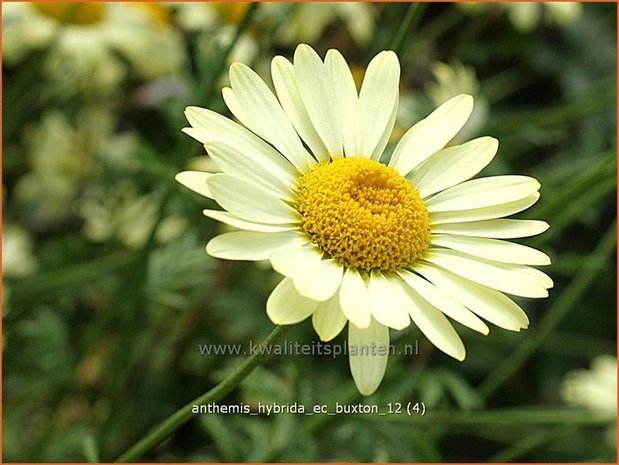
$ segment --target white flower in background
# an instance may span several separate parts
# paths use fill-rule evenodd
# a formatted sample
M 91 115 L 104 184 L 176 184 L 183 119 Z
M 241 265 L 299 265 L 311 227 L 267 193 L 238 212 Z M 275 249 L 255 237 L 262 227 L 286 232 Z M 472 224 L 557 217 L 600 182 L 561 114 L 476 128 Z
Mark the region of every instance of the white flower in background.
M 547 23 L 556 25 L 561 27 L 565 27 L 579 19 L 582 13 L 582 4 L 575 2 L 545 2 L 541 3 L 531 2 L 516 2 L 504 4 L 511 22 L 517 30 L 524 32 L 528 32 L 535 28 L 544 16 Z
M 182 41 L 179 32 L 164 22 L 165 16 L 157 10 L 167 11 L 155 4 L 147 3 L 12 3 L 3 5 L 3 61 L 10 65 L 17 64 L 33 51 L 50 48 L 43 68 L 51 80 L 52 92 L 67 95 L 78 93 L 95 93 L 102 94 L 113 91 L 119 82 L 127 75 L 132 74 L 141 79 L 152 79 L 176 72 L 183 59 Z
M 183 2 L 169 4 L 175 11 L 175 17 L 178 24 L 182 29 L 200 34 L 197 41 L 199 55 L 206 55 L 215 42 L 222 48 L 228 46 L 235 36 L 238 24 L 242 21 L 250 4 L 245 2 Z M 258 52 L 257 42 L 250 30 L 242 33 L 228 57 L 228 64 L 237 61 L 250 64 L 256 57 Z
M 474 68 L 466 66 L 457 61 L 450 64 L 440 62 L 436 62 L 431 65 L 430 69 L 436 81 L 426 84 L 426 91 L 436 106 L 439 106 L 456 96 L 460 94 L 469 94 L 475 97 L 475 106 L 468 120 L 456 137 L 456 141 L 463 141 L 477 135 L 487 121 L 489 104 L 486 98 L 479 94 L 479 85 Z
M 617 358 L 610 355 L 602 355 L 595 358 L 592 363 L 590 370 L 576 370 L 569 372 L 566 376 L 562 386 L 561 394 L 564 400 L 569 404 L 574 406 L 585 407 L 589 409 L 602 412 L 615 413 L 617 408 Z
M 4 222 L 2 230 L 2 277 L 19 278 L 33 273 L 36 269 L 38 264 L 33 252 L 33 242 L 29 233 L 22 227 L 17 224 Z
M 453 144 L 465 141 L 478 135 L 486 123 L 488 115 L 488 101 L 479 91 L 480 85 L 473 67 L 467 66 L 458 61 L 448 64 L 436 61 L 429 67 L 434 79 L 424 85 L 424 92 L 402 89 L 400 97 L 396 122 L 390 141 L 397 141 L 406 131 L 410 126 L 427 114 L 428 107 L 425 103 L 429 99 L 433 108 L 441 105 L 457 95 L 466 94 L 472 95 L 475 100 L 475 105 L 471 114 L 464 126 L 458 133 L 451 142 Z
M 317 41 L 325 31 L 327 27 L 337 22 L 341 22 L 352 38 L 357 44 L 362 45 L 368 44 L 373 37 L 375 28 L 374 9 L 372 3 L 352 2 L 309 2 L 296 4 L 281 26 L 277 36 L 279 42 L 290 45 L 302 42 L 307 42 L 311 43 Z M 266 3 L 265 8 L 280 9 L 287 6 L 277 3 Z
M 561 396 L 567 404 L 578 407 L 583 407 L 596 412 L 616 416 L 617 408 L 617 357 L 609 355 L 600 355 L 593 360 L 590 370 L 575 370 L 568 373 L 562 385 Z M 610 428 L 606 436 L 610 445 L 616 445 L 616 428 Z
M 38 267 L 38 263 L 33 253 L 33 241 L 28 231 L 19 225 L 7 222 L 3 222 L 2 233 L 2 311 L 4 316 L 11 311 L 10 298 L 11 291 L 9 283 L 5 281 L 5 278 L 20 278 L 32 274 Z
M 457 7 L 468 13 L 476 14 L 488 8 L 500 8 L 506 11 L 510 21 L 517 30 L 524 33 L 529 32 L 535 28 L 543 18 L 549 24 L 564 27 L 569 25 L 578 20 L 582 14 L 582 4 L 578 2 L 517 2 L 495 3 L 465 2 L 467 3 L 456 3 Z
M 62 113 L 52 110 L 43 115 L 39 124 L 26 132 L 24 140 L 31 170 L 18 181 L 15 192 L 18 203 L 25 207 L 32 222 L 43 227 L 61 222 L 71 213 L 72 203 L 82 185 L 92 172 L 94 157 L 104 146 L 112 140 L 113 116 L 102 107 L 82 107 L 75 123 L 70 122 Z
M 126 180 L 105 187 L 97 186 L 91 188 L 80 198 L 77 204 L 77 213 L 84 221 L 83 232 L 84 236 L 95 242 L 104 242 L 116 239 L 125 247 L 129 249 L 139 249 L 145 244 L 158 218 L 161 201 L 160 195 L 153 193 L 141 194 L 133 182 Z M 156 237 L 159 242 L 165 242 L 180 236 L 187 226 L 186 221 L 180 216 L 168 216 L 162 220 L 157 230 Z
M 394 52 L 381 52 L 369 63 L 359 94 L 347 63 L 337 50 L 329 50 L 324 61 L 308 45 L 299 45 L 292 63 L 279 55 L 272 60 L 272 75 L 276 97 L 257 74 L 242 64 L 233 64 L 230 71 L 231 88 L 223 89 L 224 101 L 243 126 L 209 110 L 190 106 L 185 113 L 192 127 L 184 130 L 202 143 L 222 173 L 182 172 L 176 180 L 195 191 L 218 202 L 225 211 L 205 210 L 204 215 L 241 229 L 215 237 L 207 244 L 207 252 L 215 257 L 234 260 L 270 260 L 274 269 L 285 276 L 267 300 L 267 314 L 275 324 L 293 324 L 310 317 L 321 340 L 332 340 L 348 325 L 351 373 L 361 394 L 373 394 L 382 380 L 389 352 L 370 348 L 389 345 L 389 328 L 402 331 L 412 320 L 436 347 L 460 361 L 465 358 L 465 347 L 446 316 L 485 335 L 489 330 L 479 316 L 505 329 L 517 331 L 528 326 L 528 318 L 521 308 L 503 293 L 532 298 L 546 297 L 553 282 L 547 275 L 527 265 L 548 265 L 551 259 L 535 249 L 502 240 L 539 234 L 549 227 L 544 221 L 504 219 L 533 205 L 539 198 L 539 182 L 527 176 L 496 176 L 470 180 L 492 160 L 498 148 L 498 140 L 484 136 L 461 145 L 445 148 L 466 122 L 473 109 L 473 98 L 465 94 L 452 98 L 406 132 L 385 165 L 380 160 L 394 125 L 398 104 L 400 65 Z

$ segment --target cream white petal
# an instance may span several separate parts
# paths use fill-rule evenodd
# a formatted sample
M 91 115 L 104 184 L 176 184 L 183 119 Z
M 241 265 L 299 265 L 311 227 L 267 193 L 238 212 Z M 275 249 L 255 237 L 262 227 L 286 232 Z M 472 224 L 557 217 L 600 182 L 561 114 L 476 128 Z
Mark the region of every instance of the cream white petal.
M 299 173 L 293 165 L 280 153 L 253 133 L 233 121 L 210 110 L 197 107 L 188 107 L 184 113 L 197 134 L 197 139 L 204 144 L 211 142 L 222 142 L 237 149 L 265 167 L 288 185 L 293 185 Z
M 500 327 L 508 330 L 515 331 L 528 327 L 529 320 L 525 313 L 516 303 L 500 292 L 473 282 L 430 264 L 419 263 L 415 265 L 415 270 L 425 277 L 439 288 L 446 292 L 479 316 Z
M 312 314 L 318 306 L 318 302 L 298 294 L 291 278 L 286 277 L 281 281 L 268 298 L 266 306 L 267 314 L 274 324 L 283 325 L 294 324 L 304 320 Z
M 208 198 L 213 199 L 213 196 L 209 187 L 208 188 L 207 180 L 214 174 L 212 173 L 193 171 L 185 171 L 179 173 L 175 176 L 175 180 L 184 186 Z
M 368 290 L 364 280 L 357 270 L 351 268 L 347 268 L 343 276 L 339 294 L 340 300 L 340 304 L 342 311 L 349 321 L 359 328 L 366 328 L 370 325 L 371 313 L 368 296 Z
M 349 361 L 352 377 L 359 391 L 363 395 L 368 396 L 374 393 L 382 381 L 386 369 L 388 358 L 390 340 L 388 327 L 379 323 L 372 319 L 367 328 L 360 328 L 349 322 L 348 344 L 349 350 Z
M 321 301 L 325 301 L 334 295 L 339 288 L 344 270 L 342 265 L 336 260 L 332 259 L 328 259 L 319 261 L 310 265 L 294 277 L 294 284 L 298 292 L 303 295 L 314 300 Z
M 458 252 L 442 249 L 431 249 L 424 257 L 425 261 L 432 263 L 465 278 L 494 289 L 514 295 L 533 298 L 541 298 L 549 296 L 547 290 L 534 279 L 526 274 L 510 270 L 500 264 L 494 265 L 477 259 L 467 257 Z
M 314 160 L 304 147 L 287 116 L 274 95 L 258 75 L 248 67 L 239 63 L 234 63 L 230 69 L 230 79 L 233 91 L 243 112 L 257 130 L 259 135 L 269 142 L 280 152 L 296 167 L 303 172 L 307 172 L 314 163 Z
M 246 180 L 252 182 L 281 199 L 292 201 L 294 197 L 291 186 L 287 184 L 270 170 L 268 165 L 261 164 L 257 159 L 253 158 L 233 147 L 221 142 L 206 142 L 205 147 L 210 157 L 223 172 Z
M 449 248 L 489 260 L 514 264 L 531 265 L 549 265 L 551 262 L 549 257 L 541 251 L 520 244 L 494 239 L 481 238 L 439 234 L 432 234 L 432 244 Z
M 370 158 L 374 160 L 379 161 L 390 139 L 397 116 L 398 111 L 398 105 L 399 97 L 398 97 L 393 107 L 392 114 L 383 134 L 379 141 Z
M 532 236 L 540 234 L 547 230 L 550 226 L 545 221 L 533 220 L 503 219 L 488 220 L 454 223 L 438 224 L 433 226 L 432 231 L 436 233 L 489 238 L 506 239 L 519 238 Z
M 261 223 L 286 224 L 299 221 L 300 217 L 298 212 L 280 199 L 269 193 L 255 184 L 227 174 L 214 174 L 207 180 L 208 186 L 215 200 L 224 208 L 234 215 L 243 219 Z
M 329 161 L 329 152 L 313 125 L 311 121 L 298 89 L 294 73 L 294 66 L 285 58 L 281 56 L 276 56 L 272 61 L 271 66 L 271 70 L 273 82 L 278 98 L 284 110 L 293 124 L 297 132 L 306 143 L 316 158 L 320 161 Z
M 209 136 L 208 132 L 201 127 L 186 127 L 182 128 L 182 132 L 186 133 L 188 135 L 198 141 L 204 143 L 204 141 L 209 140 Z
M 468 222 L 493 219 L 505 217 L 517 213 L 526 209 L 536 203 L 540 196 L 540 193 L 535 193 L 523 199 L 494 206 L 489 207 L 477 208 L 443 212 L 436 212 L 430 213 L 430 223 L 433 227 L 438 224 Z
M 274 233 L 270 233 L 251 231 L 234 231 L 217 236 L 209 241 L 206 247 L 207 253 L 214 257 L 223 259 L 234 260 L 248 260 L 255 261 L 268 259 L 274 251 L 279 248 L 288 246 L 295 243 L 300 245 L 302 242 L 302 236 L 293 231 L 289 231 Z
M 540 186 L 539 182 L 532 177 L 512 175 L 510 176 L 497 176 L 475 179 L 467 181 L 443 191 L 424 202 L 429 213 L 490 207 L 525 199 L 539 190 Z
M 397 145 L 391 158 L 389 165 L 405 176 L 413 169 L 447 144 L 461 129 L 468 119 L 473 109 L 473 98 L 469 95 L 458 95 L 443 104 L 424 119 L 415 124 L 412 128 L 408 130 Z
M 333 158 L 341 158 L 343 154 L 343 138 L 342 131 L 343 121 L 340 115 L 333 86 L 327 68 L 314 50 L 306 44 L 301 44 L 296 49 L 294 55 L 294 73 L 299 92 L 312 123 Z
M 395 277 L 387 278 L 381 272 L 372 272 L 368 285 L 368 293 L 370 310 L 374 319 L 380 323 L 392 328 L 400 330 L 406 328 L 410 323 L 410 318 L 406 310 L 402 304 L 402 294 L 401 289 L 398 284 L 393 282 L 399 278 Z
M 229 87 L 224 87 L 222 90 L 222 94 L 224 101 L 226 105 L 230 111 L 243 125 L 256 134 L 259 134 L 260 131 L 258 127 L 254 126 L 252 122 L 249 118 L 244 112 L 236 97 L 233 90 Z
M 494 157 L 498 149 L 498 141 L 491 137 L 481 137 L 460 145 L 446 148 L 433 155 L 409 175 L 411 182 L 418 190 L 422 198 L 424 198 L 465 181 L 473 177 L 489 164 Z
M 342 135 L 344 151 L 347 157 L 357 156 L 355 125 L 358 97 L 356 86 L 350 69 L 344 58 L 338 50 L 330 49 L 327 53 L 325 59 L 325 65 L 329 73 L 337 102 L 336 105 L 339 109 L 340 117 L 342 120 Z
M 412 272 L 403 270 L 398 273 L 401 278 L 426 301 L 450 317 L 462 324 L 470 328 L 483 334 L 488 334 L 489 329 L 482 320 L 456 300 L 431 283 Z
M 356 140 L 357 156 L 368 158 L 374 153 L 386 130 L 390 132 L 393 126 L 389 129 L 392 119 L 393 109 L 396 104 L 399 92 L 400 66 L 396 54 L 391 51 L 382 51 L 368 65 L 359 95 L 356 119 Z
M 320 261 L 323 254 L 318 248 L 309 242 L 309 238 L 305 237 L 307 242 L 300 247 L 295 246 L 278 249 L 269 257 L 271 264 L 276 271 L 288 277 L 294 278 L 316 263 Z
M 493 268 L 498 268 L 503 271 L 524 277 L 543 289 L 548 289 L 554 286 L 553 280 L 547 275 L 541 271 L 532 267 L 520 264 L 508 263 L 491 260 L 487 258 L 477 257 L 462 251 L 442 249 L 431 249 L 441 253 L 474 261 L 479 264 L 486 265 Z
M 508 270 L 515 272 L 522 273 L 528 276 L 532 279 L 539 285 L 547 289 L 554 287 L 554 283 L 552 279 L 547 275 L 543 272 L 534 268 L 528 266 L 516 264 L 501 264 L 502 267 Z
M 460 361 L 464 360 L 466 353 L 465 348 L 460 338 L 455 330 L 444 314 L 424 299 L 411 288 L 407 286 L 403 288 L 408 298 L 406 306 L 414 323 L 428 339 L 433 344 L 442 351 Z
M 203 210 L 203 214 L 208 217 L 237 228 L 250 231 L 265 232 L 279 232 L 297 230 L 299 225 L 290 224 L 284 225 L 274 225 L 251 222 L 236 217 L 227 212 L 222 211 L 205 209 Z
M 315 330 L 322 341 L 329 341 L 336 337 L 341 332 L 348 321 L 340 309 L 338 294 L 334 294 L 331 298 L 326 301 L 319 304 L 312 316 L 312 322 Z

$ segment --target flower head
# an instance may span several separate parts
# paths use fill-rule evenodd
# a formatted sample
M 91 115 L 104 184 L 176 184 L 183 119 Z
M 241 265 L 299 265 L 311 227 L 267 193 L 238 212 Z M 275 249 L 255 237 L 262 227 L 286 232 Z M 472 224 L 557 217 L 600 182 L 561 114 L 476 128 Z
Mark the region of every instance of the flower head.
M 398 105 L 399 61 L 392 51 L 381 52 L 370 62 L 359 93 L 345 59 L 335 50 L 328 50 L 324 61 L 308 45 L 298 45 L 293 63 L 280 56 L 273 58 L 271 70 L 276 96 L 256 73 L 242 64 L 233 64 L 230 71 L 231 88 L 222 89 L 227 106 L 242 125 L 206 109 L 191 107 L 185 112 L 192 127 L 184 130 L 203 144 L 221 173 L 182 172 L 176 180 L 219 203 L 225 211 L 205 210 L 205 215 L 241 229 L 214 237 L 207 245 L 207 252 L 218 258 L 237 260 L 269 260 L 275 270 L 285 276 L 267 300 L 267 314 L 275 324 L 294 324 L 311 316 L 315 330 L 324 342 L 335 338 L 348 323 L 349 345 L 360 349 L 350 353 L 351 373 L 362 395 L 374 393 L 384 376 L 388 351 L 368 352 L 359 347 L 389 345 L 389 329 L 402 330 L 413 321 L 436 347 L 460 361 L 465 358 L 465 347 L 446 316 L 485 335 L 489 329 L 480 317 L 515 332 L 528 326 L 528 319 L 522 309 L 504 293 L 527 297 L 546 297 L 553 281 L 543 273 L 527 265 L 549 265 L 550 259 L 539 250 L 502 240 L 539 234 L 549 227 L 543 221 L 503 219 L 532 205 L 539 199 L 539 182 L 526 176 L 496 176 L 470 180 L 493 159 L 499 143 L 491 137 L 481 137 L 461 145 L 444 148 L 464 126 L 474 107 L 471 95 L 456 95 L 407 131 L 388 158 L 384 153 L 394 125 Z
M 605 414 L 616 419 L 617 409 L 617 357 L 606 354 L 595 357 L 592 362 L 589 370 L 584 369 L 569 371 L 563 381 L 560 393 L 566 404 L 576 407 L 583 407 L 598 414 Z M 604 435 L 607 443 L 612 447 L 616 449 L 617 436 L 616 425 L 607 429 Z
M 3 62 L 10 65 L 18 64 L 33 51 L 49 48 L 43 67 L 44 72 L 50 83 L 48 92 L 66 96 L 78 93 L 100 95 L 116 91 L 120 82 L 128 75 L 147 80 L 169 75 L 178 69 L 184 57 L 180 33 L 169 25 L 167 9 L 159 4 L 103 2 L 99 3 L 63 2 L 37 3 L 15 2 L 3 7 Z

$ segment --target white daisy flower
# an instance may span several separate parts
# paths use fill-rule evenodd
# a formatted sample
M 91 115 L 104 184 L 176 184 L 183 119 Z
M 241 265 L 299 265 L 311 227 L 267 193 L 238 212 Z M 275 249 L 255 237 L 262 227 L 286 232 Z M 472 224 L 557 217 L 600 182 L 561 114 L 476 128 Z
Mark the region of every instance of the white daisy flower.
M 122 79 L 130 72 L 140 78 L 150 80 L 177 72 L 184 58 L 183 44 L 180 33 L 171 27 L 166 16 L 170 14 L 164 7 L 155 3 L 69 3 L 65 2 L 41 3 L 14 2 L 3 6 L 2 28 L 3 48 L 3 62 L 10 65 L 19 65 L 31 52 L 51 47 L 43 67 L 56 94 L 71 95 L 78 93 L 105 93 L 114 91 Z
M 600 355 L 592 361 L 590 370 L 575 370 L 568 373 L 562 385 L 561 394 L 563 398 L 569 405 L 586 407 L 591 410 L 606 412 L 610 414 L 616 413 L 617 407 L 617 358 L 610 355 Z
M 455 96 L 406 132 L 387 161 L 381 159 L 394 124 L 398 104 L 399 62 L 395 53 L 383 50 L 370 63 L 358 93 L 346 61 L 337 50 L 328 50 L 324 62 L 309 45 L 298 45 L 292 63 L 280 55 L 272 60 L 272 75 L 276 96 L 256 73 L 241 63 L 230 66 L 231 88 L 223 88 L 224 100 L 241 125 L 209 110 L 190 106 L 185 113 L 191 125 L 183 131 L 203 143 L 221 173 L 183 172 L 177 175 L 178 182 L 219 203 L 225 211 L 205 210 L 204 215 L 241 229 L 214 237 L 207 245 L 207 252 L 217 258 L 236 260 L 270 260 L 273 268 L 285 277 L 268 298 L 266 312 L 275 324 L 295 324 L 311 316 L 315 330 L 324 342 L 336 337 L 348 322 L 350 369 L 359 391 L 366 396 L 374 392 L 382 380 L 389 351 L 367 349 L 389 345 L 389 329 L 402 330 L 413 321 L 436 347 L 460 361 L 465 358 L 465 347 L 447 317 L 486 335 L 489 330 L 481 317 L 505 329 L 517 331 L 528 326 L 528 318 L 521 308 L 503 293 L 534 298 L 546 297 L 553 283 L 548 276 L 528 265 L 548 265 L 551 259 L 535 249 L 503 240 L 540 234 L 549 227 L 544 221 L 504 219 L 531 206 L 538 200 L 540 183 L 527 176 L 496 176 L 470 180 L 492 160 L 498 148 L 498 140 L 485 136 L 457 146 L 444 148 L 465 124 L 474 107 L 471 95 Z
M 2 235 L 2 277 L 19 278 L 33 273 L 37 269 L 38 265 L 37 259 L 33 253 L 33 240 L 28 231 L 21 227 L 19 224 L 6 222 L 3 226 Z
M 564 401 L 569 405 L 576 407 L 583 407 L 598 414 L 605 414 L 616 419 L 617 409 L 617 360 L 616 356 L 606 354 L 597 356 L 592 362 L 590 370 L 582 369 L 568 372 L 562 384 L 560 393 Z M 610 447 L 616 447 L 617 432 L 615 425 L 606 429 L 605 438 Z
M 206 55 L 212 52 L 213 43 L 218 44 L 220 48 L 225 48 L 231 43 L 235 36 L 239 25 L 247 13 L 251 3 L 243 2 L 184 2 L 170 4 L 176 12 L 176 19 L 180 27 L 184 30 L 201 33 L 196 42 L 199 54 Z M 238 61 L 248 63 L 254 60 L 258 52 L 258 41 L 251 29 L 242 33 L 228 56 L 228 64 Z

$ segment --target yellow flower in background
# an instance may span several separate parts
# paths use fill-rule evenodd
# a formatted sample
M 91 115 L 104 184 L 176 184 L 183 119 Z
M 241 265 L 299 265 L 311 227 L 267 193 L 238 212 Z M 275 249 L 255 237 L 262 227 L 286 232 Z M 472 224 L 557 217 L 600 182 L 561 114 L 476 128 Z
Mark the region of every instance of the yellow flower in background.
M 179 33 L 168 24 L 167 11 L 159 4 L 129 3 L 62 3 L 8 3 L 3 6 L 3 61 L 10 65 L 17 64 L 32 52 L 50 47 L 49 54 L 44 65 L 44 71 L 52 80 L 52 89 L 47 92 L 62 94 L 88 93 L 103 94 L 114 91 L 121 80 L 129 75 L 148 80 L 171 74 L 177 71 L 184 58 L 182 41 Z
M 369 351 L 368 347 L 384 347 L 390 343 L 389 329 L 402 330 L 413 321 L 436 347 L 460 361 L 465 358 L 465 347 L 447 317 L 486 335 L 489 330 L 481 317 L 502 328 L 517 331 L 528 326 L 528 317 L 518 305 L 504 294 L 535 298 L 547 297 L 552 279 L 528 265 L 549 265 L 550 259 L 540 251 L 504 240 L 538 234 L 549 228 L 544 221 L 504 219 L 527 208 L 538 201 L 540 184 L 527 176 L 495 176 L 470 180 L 494 159 L 499 144 L 496 139 L 484 136 L 460 145 L 444 148 L 462 128 L 473 110 L 473 97 L 466 95 L 455 96 L 407 131 L 398 143 L 388 161 L 382 156 L 393 129 L 398 106 L 400 67 L 396 54 L 387 50 L 379 54 L 369 63 L 359 93 L 346 61 L 337 50 L 328 50 L 324 61 L 308 45 L 298 45 L 292 63 L 279 55 L 272 60 L 271 69 L 276 96 L 256 73 L 242 64 L 233 64 L 230 70 L 231 87 L 222 89 L 225 102 L 241 125 L 207 109 L 187 107 L 186 116 L 192 126 L 184 131 L 202 143 L 221 173 L 183 172 L 176 177 L 180 183 L 220 204 L 225 211 L 205 210 L 203 214 L 241 230 L 217 236 L 207 244 L 207 252 L 217 258 L 236 260 L 270 260 L 274 269 L 285 276 L 267 300 L 267 314 L 275 324 L 295 324 L 311 316 L 315 330 L 324 342 L 335 338 L 348 323 L 349 346 L 359 349 L 349 352 L 351 373 L 360 392 L 368 396 L 378 388 L 387 366 L 388 350 Z

